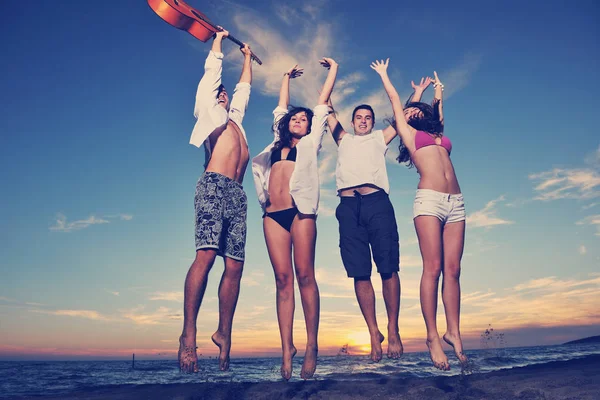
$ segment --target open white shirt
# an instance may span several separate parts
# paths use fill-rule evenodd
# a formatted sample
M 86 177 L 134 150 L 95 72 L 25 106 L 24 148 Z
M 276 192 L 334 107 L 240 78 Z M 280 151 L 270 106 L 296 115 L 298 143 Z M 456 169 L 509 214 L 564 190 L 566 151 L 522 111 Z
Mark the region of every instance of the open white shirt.
M 210 158 L 212 150 L 208 138 L 216 129 L 224 130 L 230 118 L 238 126 L 244 138 L 247 142 L 245 131 L 241 124 L 246 111 L 250 95 L 251 87 L 250 83 L 242 82 L 238 83 L 231 98 L 229 112 L 220 105 L 217 100 L 218 89 L 221 83 L 223 53 L 218 53 L 211 50 L 208 55 L 205 64 L 205 72 L 198 85 L 194 111 L 194 115 L 197 119 L 190 138 L 190 144 L 199 147 L 204 143 L 206 151 L 206 165 Z
M 338 149 L 338 156 L 336 170 L 336 185 L 338 191 L 345 189 L 368 184 L 374 185 L 382 189 L 389 194 L 389 183 L 387 174 L 385 154 L 387 150 L 387 146 L 385 140 L 382 130 L 376 130 L 369 134 L 361 136 L 346 133 L 341 140 Z
M 320 150 L 323 137 L 327 130 L 328 107 L 324 105 L 318 105 L 313 110 L 314 115 L 311 122 L 311 133 L 301 138 L 296 145 L 297 151 L 295 167 L 290 179 L 290 193 L 299 212 L 303 214 L 317 214 L 319 201 L 320 190 L 317 155 Z M 253 158 L 252 163 L 253 176 L 256 190 L 261 207 L 265 210 L 269 195 L 269 180 L 271 168 L 271 162 L 270 158 L 274 145 L 279 139 L 279 134 L 276 127 L 280 119 L 287 113 L 286 109 L 278 106 L 273 112 L 274 116 L 274 141 L 257 156 Z

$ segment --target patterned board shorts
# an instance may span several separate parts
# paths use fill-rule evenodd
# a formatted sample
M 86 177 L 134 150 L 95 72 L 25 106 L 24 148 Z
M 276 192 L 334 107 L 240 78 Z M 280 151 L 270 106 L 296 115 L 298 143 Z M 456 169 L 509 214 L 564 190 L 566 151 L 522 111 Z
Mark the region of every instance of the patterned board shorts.
M 195 233 L 196 250 L 205 249 L 217 249 L 217 255 L 228 257 L 243 262 L 245 254 L 247 206 L 247 198 L 241 184 L 223 175 L 212 172 L 205 172 L 200 178 L 197 183 L 195 198 L 195 212 L 196 216 Z

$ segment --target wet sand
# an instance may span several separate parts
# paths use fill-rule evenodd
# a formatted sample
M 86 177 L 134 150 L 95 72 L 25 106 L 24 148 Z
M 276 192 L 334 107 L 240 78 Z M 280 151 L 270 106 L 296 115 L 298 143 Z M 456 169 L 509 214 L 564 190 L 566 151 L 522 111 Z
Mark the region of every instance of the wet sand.
M 600 399 L 600 355 L 592 355 L 581 359 L 568 361 L 560 361 L 493 372 L 485 374 L 477 373 L 466 376 L 443 376 L 432 378 L 404 378 L 384 377 L 358 381 L 344 380 L 330 380 L 299 382 L 212 383 L 159 385 L 128 385 L 114 386 L 52 397 L 21 397 L 20 399 L 82 399 L 97 400 L 104 399 L 193 400 L 208 399 L 212 400 L 239 399 L 265 400 L 280 399 L 415 399 L 458 400 L 483 399 L 498 400 L 502 399 L 541 400 L 565 399 L 575 400 Z

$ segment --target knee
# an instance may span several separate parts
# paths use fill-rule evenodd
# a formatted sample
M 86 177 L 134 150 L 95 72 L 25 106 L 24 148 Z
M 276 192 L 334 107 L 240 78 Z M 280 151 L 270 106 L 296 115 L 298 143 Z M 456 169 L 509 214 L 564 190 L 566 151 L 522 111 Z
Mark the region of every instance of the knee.
M 284 291 L 293 290 L 293 275 L 290 273 L 276 273 L 275 276 L 276 282 L 276 286 L 278 291 Z
M 299 287 L 301 288 L 305 288 L 311 286 L 315 286 L 316 282 L 314 274 L 297 274 L 297 278 Z
M 446 263 L 444 267 L 444 275 L 445 279 L 447 277 L 455 279 L 459 280 L 461 272 L 461 268 L 460 263 Z
M 243 271 L 243 262 L 235 262 L 225 266 L 225 273 L 227 277 L 234 279 L 241 279 L 241 278 Z
M 216 252 L 213 250 L 200 250 L 196 252 L 196 256 L 192 264 L 191 268 L 200 270 L 207 273 L 209 272 L 213 265 L 216 257 Z
M 435 279 L 439 279 L 441 272 L 441 260 L 432 260 L 430 261 L 425 261 L 423 265 L 423 276 L 428 278 Z

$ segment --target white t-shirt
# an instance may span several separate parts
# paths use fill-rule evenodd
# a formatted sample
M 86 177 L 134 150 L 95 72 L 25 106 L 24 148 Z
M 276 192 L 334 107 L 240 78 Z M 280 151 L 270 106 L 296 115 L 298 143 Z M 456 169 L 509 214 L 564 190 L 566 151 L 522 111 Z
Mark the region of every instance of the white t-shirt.
M 385 155 L 387 148 L 382 130 L 376 130 L 369 134 L 360 136 L 348 133 L 343 136 L 338 147 L 338 156 L 336 170 L 336 185 L 338 191 L 348 188 L 369 184 L 374 185 L 382 189 L 389 194 L 389 184 L 386 167 L 386 162 Z

